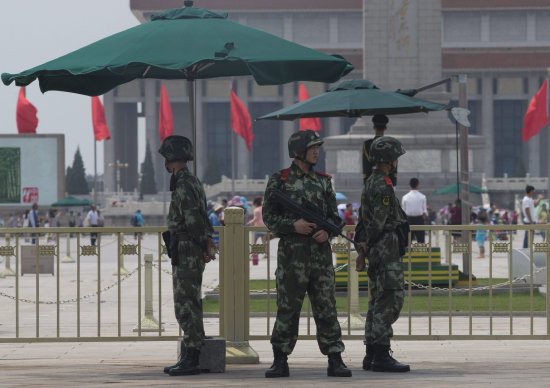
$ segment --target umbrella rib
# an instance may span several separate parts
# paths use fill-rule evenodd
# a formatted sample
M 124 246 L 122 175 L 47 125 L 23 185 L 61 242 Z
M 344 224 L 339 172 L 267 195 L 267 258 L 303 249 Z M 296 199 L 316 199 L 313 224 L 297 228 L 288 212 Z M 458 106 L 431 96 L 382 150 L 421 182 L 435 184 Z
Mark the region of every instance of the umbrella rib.
M 148 65 L 146 69 L 142 75 L 142 77 L 146 77 L 145 76 L 149 71 L 151 67 L 151 65 Z

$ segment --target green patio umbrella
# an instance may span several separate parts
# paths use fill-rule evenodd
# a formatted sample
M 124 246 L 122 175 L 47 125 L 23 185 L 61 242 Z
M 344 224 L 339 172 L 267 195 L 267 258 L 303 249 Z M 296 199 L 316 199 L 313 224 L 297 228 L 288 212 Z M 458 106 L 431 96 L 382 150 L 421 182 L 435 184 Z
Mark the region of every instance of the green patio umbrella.
M 78 199 L 70 196 L 63 199 L 53 203 L 52 206 L 68 207 L 73 206 L 89 206 L 93 204 L 95 202 L 85 199 Z
M 323 53 L 294 43 L 251 27 L 241 25 L 228 19 L 226 14 L 216 13 L 200 8 L 192 7 L 193 1 L 186 1 L 184 8 L 171 9 L 152 17 L 151 21 L 110 36 L 56 59 L 17 74 L 2 73 L 1 78 L 6 86 L 14 82 L 18 86 L 25 86 L 38 79 L 41 91 L 58 90 L 93 96 L 101 95 L 117 86 L 139 78 L 172 79 L 188 79 L 189 84 L 192 136 L 195 145 L 194 80 L 208 78 L 251 75 L 259 85 L 271 85 L 297 81 L 334 82 L 352 70 L 353 66 L 342 57 Z
M 436 84 L 419 89 L 388 91 L 380 89 L 369 80 L 352 80 L 342 82 L 322 94 L 263 116 L 257 119 L 293 120 L 302 118 L 321 117 L 358 117 L 368 115 L 383 114 L 387 115 L 446 110 L 450 109 L 449 106 L 412 97 L 420 91 Z
M 457 192 L 457 184 L 455 183 L 450 185 L 449 185 L 437 190 L 432 193 L 441 195 L 446 194 L 456 194 Z M 473 184 L 469 184 L 469 192 L 472 193 L 476 193 L 480 194 L 483 193 L 487 193 L 488 191 L 480 187 Z M 461 192 L 461 189 L 459 185 L 459 189 L 458 192 Z

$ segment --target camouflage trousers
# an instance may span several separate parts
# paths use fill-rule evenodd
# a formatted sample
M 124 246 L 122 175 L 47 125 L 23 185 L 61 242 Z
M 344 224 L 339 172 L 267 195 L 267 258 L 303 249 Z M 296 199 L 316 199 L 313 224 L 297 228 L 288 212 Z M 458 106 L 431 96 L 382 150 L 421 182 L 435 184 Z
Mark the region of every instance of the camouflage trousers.
M 369 344 L 390 345 L 390 339 L 393 335 L 392 325 L 398 318 L 404 302 L 404 278 L 401 260 L 398 250 L 397 237 L 396 233 L 385 233 L 380 241 L 375 245 L 369 249 L 368 273 L 370 293 L 365 329 L 365 342 Z
M 201 294 L 202 277 L 205 266 L 202 251 L 198 245 L 190 241 L 180 241 L 178 246 L 179 256 L 179 261 L 178 265 L 172 267 L 173 292 L 175 313 L 178 323 L 184 334 L 183 339 L 185 346 L 200 349 L 205 336 L 203 322 L 203 314 Z
M 341 330 L 337 317 L 336 305 L 334 293 L 335 289 L 334 272 L 330 244 L 327 242 L 319 244 L 309 237 L 301 237 L 281 238 L 278 248 L 278 265 L 276 271 L 277 295 L 277 315 L 271 338 L 272 345 L 287 354 L 292 353 L 298 337 L 298 331 L 300 314 L 306 291 L 310 300 L 317 331 L 317 339 L 320 350 L 324 355 L 344 351 L 344 345 L 341 339 Z

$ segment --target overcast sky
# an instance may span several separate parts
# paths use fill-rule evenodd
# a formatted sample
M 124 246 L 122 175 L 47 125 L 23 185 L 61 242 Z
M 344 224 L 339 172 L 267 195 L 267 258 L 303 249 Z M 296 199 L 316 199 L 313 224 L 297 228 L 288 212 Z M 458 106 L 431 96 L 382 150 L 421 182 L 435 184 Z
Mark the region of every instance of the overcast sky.
M 139 24 L 129 7 L 129 0 L 1 0 L 2 21 L 0 25 L 0 72 L 17 73 L 48 61 L 70 52 L 104 37 Z M 70 93 L 52 91 L 41 94 L 37 80 L 26 88 L 26 95 L 29 100 L 38 110 L 38 134 L 65 134 L 66 165 L 71 165 L 78 145 L 83 157 L 86 173 L 93 174 L 93 133 L 91 121 L 91 97 Z M 0 82 L 0 134 L 17 134 L 16 106 L 19 89 L 12 83 L 9 87 Z M 98 173 L 103 173 L 103 145 L 98 143 Z

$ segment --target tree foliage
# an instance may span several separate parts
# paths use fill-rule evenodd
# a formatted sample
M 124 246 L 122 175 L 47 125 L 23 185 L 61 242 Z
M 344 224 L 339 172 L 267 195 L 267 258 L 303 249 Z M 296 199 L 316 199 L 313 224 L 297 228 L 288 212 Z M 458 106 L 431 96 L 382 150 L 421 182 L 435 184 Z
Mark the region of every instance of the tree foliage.
M 20 148 L 0 148 L 0 203 L 16 203 L 20 202 L 21 184 L 20 157 Z
M 154 168 L 152 160 L 152 155 L 150 149 L 149 142 L 146 143 L 145 157 L 144 161 L 141 165 L 141 171 L 140 196 L 141 200 L 144 194 L 156 194 L 157 192 L 154 173 Z
M 86 178 L 85 170 L 81 154 L 78 147 L 74 157 L 72 166 L 67 168 L 66 185 L 68 194 L 89 194 L 90 190 Z

